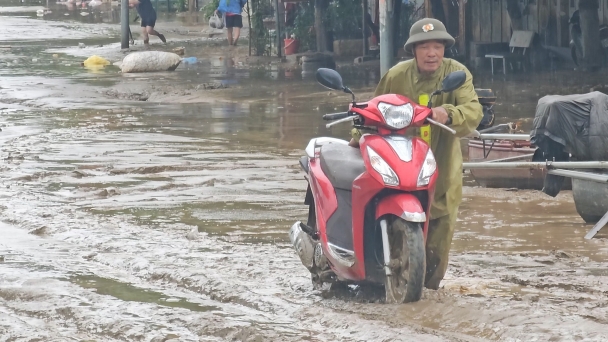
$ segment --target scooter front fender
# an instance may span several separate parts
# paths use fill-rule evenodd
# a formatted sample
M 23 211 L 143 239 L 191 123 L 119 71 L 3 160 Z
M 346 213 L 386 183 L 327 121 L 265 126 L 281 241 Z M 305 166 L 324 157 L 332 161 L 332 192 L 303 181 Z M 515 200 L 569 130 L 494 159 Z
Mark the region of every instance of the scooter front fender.
M 394 215 L 410 222 L 416 222 L 425 223 L 427 220 L 426 214 L 418 198 L 409 193 L 400 193 L 396 194 L 390 195 L 381 199 L 376 208 L 376 219 L 389 214 Z

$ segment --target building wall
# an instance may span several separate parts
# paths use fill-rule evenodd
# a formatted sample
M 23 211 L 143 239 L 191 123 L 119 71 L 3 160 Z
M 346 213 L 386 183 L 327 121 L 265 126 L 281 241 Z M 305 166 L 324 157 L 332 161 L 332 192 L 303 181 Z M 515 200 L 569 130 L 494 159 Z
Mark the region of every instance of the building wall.
M 570 39 L 568 21 L 571 15 L 577 8 L 578 1 L 574 0 L 521 0 L 525 7 L 522 25 L 524 30 L 530 30 L 538 33 L 542 43 L 547 45 L 563 47 L 567 47 Z M 511 34 L 511 23 L 506 8 L 506 0 L 468 0 L 467 16 L 468 42 L 509 42 Z M 600 24 L 608 24 L 608 0 L 600 0 L 599 14 Z

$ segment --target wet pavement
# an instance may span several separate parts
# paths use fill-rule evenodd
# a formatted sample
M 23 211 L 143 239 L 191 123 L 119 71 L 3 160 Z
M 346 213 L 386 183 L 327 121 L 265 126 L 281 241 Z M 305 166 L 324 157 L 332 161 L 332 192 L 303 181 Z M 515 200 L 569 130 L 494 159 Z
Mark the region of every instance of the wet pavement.
M 297 162 L 308 139 L 317 136 L 347 137 L 349 127 L 325 128 L 320 114 L 342 110 L 349 97 L 324 90 L 320 86 L 276 65 L 251 65 L 244 46 L 237 50 L 200 44 L 190 38 L 173 34 L 166 49 L 186 44 L 189 56 L 199 57 L 198 65 L 182 65 L 174 72 L 122 76 L 114 66 L 92 71 L 79 66 L 90 51 L 118 59 L 122 52 L 115 52 L 116 38 L 114 24 L 39 19 L 20 16 L 0 17 L 0 29 L 19 25 L 21 40 L 0 38 L 0 60 L 0 333 L 0 341 L 483 341 L 605 341 L 608 337 L 608 236 L 605 232 L 591 241 L 582 239 L 589 227 L 577 214 L 569 191 L 553 199 L 539 192 L 466 187 L 448 272 L 440 291 L 426 291 L 421 302 L 404 305 L 387 305 L 355 292 L 333 293 L 313 291 L 308 274 L 289 244 L 287 232 L 293 222 L 306 216 L 306 208 L 302 205 L 306 184 Z M 499 121 L 530 120 L 537 95 L 597 85 L 573 83 L 571 74 L 539 76 L 541 86 L 531 85 L 519 75 L 495 79 L 479 77 L 478 86 L 494 88 L 499 94 Z M 376 79 L 372 73 L 351 73 L 344 78 L 363 97 L 368 96 Z M 225 84 L 228 89 L 205 89 L 205 84 Z M 25 39 L 44 31 L 52 38 Z

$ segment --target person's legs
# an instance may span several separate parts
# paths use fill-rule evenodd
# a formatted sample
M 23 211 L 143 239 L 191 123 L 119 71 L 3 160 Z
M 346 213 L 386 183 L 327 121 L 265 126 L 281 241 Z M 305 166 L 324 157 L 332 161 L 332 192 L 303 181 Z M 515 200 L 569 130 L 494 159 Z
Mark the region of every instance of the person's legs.
M 153 26 L 147 26 L 146 29 L 147 33 L 151 35 L 154 35 L 160 38 L 163 43 L 166 43 L 166 39 L 163 34 L 160 33 L 155 30 Z
M 142 38 L 145 45 L 148 45 L 149 43 L 149 38 L 148 34 L 147 29 L 146 27 L 142 27 Z
M 240 35 L 240 30 L 242 27 L 242 16 L 240 15 L 235 15 L 237 16 L 233 16 L 233 33 L 234 31 L 232 45 L 236 46 Z
M 233 29 L 232 27 L 228 27 L 227 30 L 227 38 L 230 46 L 231 45 L 233 44 Z
M 457 216 L 457 209 L 455 212 L 445 216 L 430 221 L 426 246 L 426 266 L 425 287 L 430 289 L 437 290 L 447 270 L 449 254 Z
M 240 28 L 238 27 L 234 27 L 233 30 L 234 34 L 233 35 L 233 41 L 232 45 L 236 46 L 237 45 L 237 41 L 240 35 Z
M 149 35 L 154 35 L 160 38 L 163 43 L 167 43 L 165 37 L 154 29 L 156 20 L 156 14 L 146 16 L 141 15 L 141 21 L 142 33 L 144 41 L 144 44 L 149 45 Z

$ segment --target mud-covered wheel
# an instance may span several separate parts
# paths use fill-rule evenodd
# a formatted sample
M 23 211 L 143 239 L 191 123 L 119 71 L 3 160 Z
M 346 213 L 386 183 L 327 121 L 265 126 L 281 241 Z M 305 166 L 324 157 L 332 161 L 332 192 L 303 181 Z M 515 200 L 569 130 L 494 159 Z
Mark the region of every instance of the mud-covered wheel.
M 390 262 L 391 276 L 386 276 L 385 285 L 387 303 L 395 303 L 414 302 L 420 300 L 424 286 L 426 262 L 423 228 L 421 223 L 408 222 L 400 218 L 395 218 L 388 227 L 388 233 L 390 249 Z

